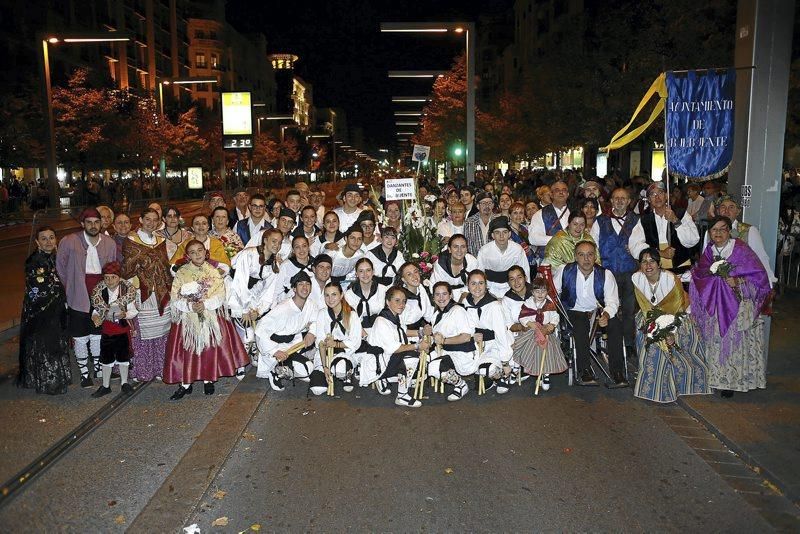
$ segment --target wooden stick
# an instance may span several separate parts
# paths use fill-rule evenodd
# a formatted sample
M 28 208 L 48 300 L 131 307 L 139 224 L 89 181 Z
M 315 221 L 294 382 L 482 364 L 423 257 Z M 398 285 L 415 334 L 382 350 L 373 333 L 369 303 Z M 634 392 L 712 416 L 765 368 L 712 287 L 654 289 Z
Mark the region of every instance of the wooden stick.
M 479 368 L 478 391 L 478 395 L 483 395 L 485 392 L 485 384 L 484 375 L 480 373 L 480 368 Z M 478 341 L 476 344 L 479 359 L 482 355 L 484 346 L 483 341 Z
M 539 389 L 541 385 L 543 378 L 542 374 L 543 374 L 544 363 L 547 351 L 547 346 L 545 346 L 542 353 L 539 371 L 539 375 L 537 377 L 535 391 L 535 395 L 538 396 Z
M 304 348 L 305 348 L 305 344 L 304 340 L 301 340 L 301 341 L 291 346 L 287 349 L 284 352 L 288 355 L 286 356 L 290 356 L 300 351 Z
M 328 370 L 328 387 L 327 392 L 328 396 L 334 396 L 334 380 L 333 373 L 331 367 L 333 359 L 334 352 L 334 348 L 332 345 L 327 347 L 327 357 L 326 366 Z

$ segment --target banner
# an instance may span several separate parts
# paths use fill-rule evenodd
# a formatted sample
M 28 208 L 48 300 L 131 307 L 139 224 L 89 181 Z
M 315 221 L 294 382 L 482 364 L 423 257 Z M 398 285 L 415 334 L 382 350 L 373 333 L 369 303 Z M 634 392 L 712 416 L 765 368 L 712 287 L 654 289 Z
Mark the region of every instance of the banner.
M 384 184 L 385 192 L 385 198 L 387 201 L 396 200 L 412 200 L 416 197 L 415 190 L 414 178 L 400 178 L 398 179 L 386 179 Z
M 683 76 L 667 73 L 668 102 L 667 107 L 667 155 L 669 172 L 675 176 L 699 179 L 713 179 L 725 173 L 731 162 L 733 151 L 735 83 L 735 71 L 731 69 L 722 74 L 710 71 L 700 76 L 693 70 Z
M 430 150 L 430 146 L 420 145 L 414 145 L 412 152 L 412 161 L 424 163 L 429 159 Z
M 667 94 L 665 80 L 665 76 L 662 72 L 653 83 L 644 96 L 634 112 L 629 122 L 619 131 L 612 138 L 610 142 L 606 147 L 603 147 L 599 150 L 608 151 L 620 148 L 634 140 L 645 130 L 650 126 L 655 119 L 664 109 L 664 104 Z M 646 122 L 632 130 L 628 131 L 638 115 L 655 94 L 660 96 Z

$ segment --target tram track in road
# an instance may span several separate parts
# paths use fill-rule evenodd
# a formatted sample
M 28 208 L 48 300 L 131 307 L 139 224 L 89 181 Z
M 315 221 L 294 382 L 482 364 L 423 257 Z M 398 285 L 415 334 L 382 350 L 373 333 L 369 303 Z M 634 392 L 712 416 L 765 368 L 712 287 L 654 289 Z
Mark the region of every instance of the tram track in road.
M 0 509 L 4 508 L 28 487 L 33 480 L 54 465 L 81 442 L 115 415 L 130 401 L 138 395 L 151 383 L 149 382 L 133 384 L 133 391 L 129 394 L 120 393 L 83 421 L 15 475 L 3 483 L 0 489 Z

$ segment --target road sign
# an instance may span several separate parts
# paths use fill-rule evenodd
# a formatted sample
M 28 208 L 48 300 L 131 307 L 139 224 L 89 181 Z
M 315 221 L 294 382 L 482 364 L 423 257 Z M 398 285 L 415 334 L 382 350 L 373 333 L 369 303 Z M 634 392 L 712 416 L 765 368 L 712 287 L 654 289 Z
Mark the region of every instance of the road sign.
M 413 178 L 402 178 L 398 179 L 385 179 L 385 196 L 386 200 L 411 200 L 415 199 L 415 187 Z
M 414 145 L 412 152 L 412 161 L 423 163 L 428 161 L 430 152 L 430 146 L 420 145 Z

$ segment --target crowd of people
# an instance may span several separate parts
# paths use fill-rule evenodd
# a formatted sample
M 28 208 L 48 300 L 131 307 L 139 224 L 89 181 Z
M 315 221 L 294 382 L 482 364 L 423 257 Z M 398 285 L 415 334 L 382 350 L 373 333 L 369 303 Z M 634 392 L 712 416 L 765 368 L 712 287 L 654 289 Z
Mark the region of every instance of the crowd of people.
M 82 211 L 79 231 L 58 239 L 50 226 L 36 229 L 37 250 L 26 261 L 20 349 L 20 385 L 48 394 L 64 393 L 72 380 L 69 346 L 75 355 L 81 387 L 95 389 L 93 397 L 108 395 L 116 371 L 124 394 L 132 390 L 129 381 L 161 380 L 178 386 L 170 398 L 177 401 L 192 392 L 194 382 L 202 382 L 204 394 L 214 394 L 214 383 L 222 376 L 244 377 L 250 364 L 275 392 L 302 381 L 314 395 L 369 386 L 404 407 L 421 406 L 421 385 L 429 382 L 450 401 L 458 401 L 474 389 L 504 394 L 534 376 L 535 391 L 551 389 L 551 377 L 570 369 L 580 386 L 632 387 L 634 396 L 656 402 L 673 402 L 680 395 L 720 393 L 723 397 L 766 386 L 763 320 L 769 311 L 772 284 L 776 281 L 757 228 L 740 220 L 740 205 L 718 182 L 667 188 L 666 184 L 583 180 L 575 173 L 549 173 L 524 181 L 488 181 L 480 187 L 418 183 L 426 224 L 438 232 L 444 247 L 423 273 L 417 256 L 397 247 L 407 225 L 402 203 L 371 194 L 358 184 L 346 184 L 329 210 L 322 191 L 300 182 L 281 199 L 238 189 L 229 207 L 221 194 L 211 196 L 207 211 L 184 222 L 177 208 L 152 204 L 133 218 L 103 206 Z

